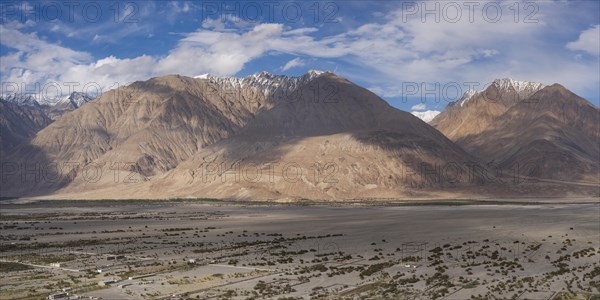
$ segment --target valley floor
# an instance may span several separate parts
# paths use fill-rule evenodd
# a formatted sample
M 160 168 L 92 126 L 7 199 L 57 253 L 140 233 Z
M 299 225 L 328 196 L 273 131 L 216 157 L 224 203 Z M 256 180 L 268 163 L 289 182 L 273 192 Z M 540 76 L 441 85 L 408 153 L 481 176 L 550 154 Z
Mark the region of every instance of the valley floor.
M 573 199 L 577 204 L 557 200 L 523 199 L 511 203 L 489 200 L 485 203 L 462 201 L 424 205 L 354 205 L 238 204 L 204 201 L 48 201 L 38 202 L 16 201 L 0 201 L 0 299 L 41 299 L 64 290 L 71 296 L 110 299 L 600 299 L 600 206 L 596 199 Z

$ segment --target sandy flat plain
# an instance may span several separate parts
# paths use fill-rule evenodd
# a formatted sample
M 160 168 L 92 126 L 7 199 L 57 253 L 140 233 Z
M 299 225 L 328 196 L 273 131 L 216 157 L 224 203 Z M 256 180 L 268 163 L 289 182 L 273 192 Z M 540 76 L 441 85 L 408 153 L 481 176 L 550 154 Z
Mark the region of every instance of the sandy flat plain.
M 598 299 L 600 292 L 600 205 L 596 202 L 574 204 L 556 203 L 544 204 L 496 203 L 469 205 L 356 206 L 235 204 L 230 203 L 169 201 L 45 201 L 2 205 L 0 213 L 2 271 L 0 275 L 0 299 L 41 299 L 66 289 L 71 297 L 114 299 L 505 299 Z

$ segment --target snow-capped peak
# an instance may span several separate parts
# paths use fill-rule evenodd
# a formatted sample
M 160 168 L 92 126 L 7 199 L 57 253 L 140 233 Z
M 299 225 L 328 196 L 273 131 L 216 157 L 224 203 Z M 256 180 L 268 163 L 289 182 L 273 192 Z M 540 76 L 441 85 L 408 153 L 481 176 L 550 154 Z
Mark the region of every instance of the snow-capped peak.
M 325 73 L 321 71 L 311 70 L 302 76 L 294 77 L 274 74 L 264 71 L 244 77 L 222 77 L 211 74 L 204 74 L 196 76 L 193 78 L 205 80 L 218 85 L 222 88 L 227 89 L 249 87 L 256 88 L 266 93 L 271 93 L 277 90 L 289 91 L 295 89 L 301 85 Z
M 4 101 L 12 103 L 23 106 L 35 106 L 39 105 L 38 101 L 35 96 L 36 95 L 30 94 L 15 93 L 13 94 L 9 94 L 0 96 L 0 99 L 4 100 Z
M 70 95 L 53 97 L 49 98 L 45 97 L 40 97 L 39 95 L 29 94 L 20 94 L 18 93 L 1 96 L 0 95 L 0 99 L 9 102 L 19 105 L 24 106 L 33 106 L 40 105 L 53 106 L 66 103 L 71 105 L 75 108 L 77 108 L 93 99 L 94 98 L 84 93 L 76 92 L 72 92 Z
M 250 76 L 257 77 L 270 77 L 277 76 L 266 71 L 262 71 L 257 73 L 256 73 Z
M 439 114 L 440 114 L 440 111 L 428 110 L 426 111 L 421 112 L 417 111 L 413 111 L 410 113 L 427 123 L 429 122 Z
M 467 90 L 460 99 L 456 102 L 462 107 L 470 100 L 476 95 L 484 91 L 491 86 L 496 87 L 500 93 L 516 92 L 520 99 L 526 98 L 545 87 L 546 85 L 539 83 L 527 81 L 517 81 L 510 78 L 495 79 L 491 84 L 480 91 L 476 91 L 472 89 Z
M 307 74 L 310 76 L 316 76 L 314 77 L 321 75 L 325 73 L 324 71 L 316 70 L 312 69 L 307 72 Z
M 531 94 L 536 92 L 545 87 L 545 85 L 540 83 L 533 82 L 527 81 L 517 81 L 510 78 L 505 78 L 501 79 L 496 79 L 491 83 L 499 88 L 505 90 L 512 88 L 518 93 L 527 93 Z
M 475 90 L 471 89 L 468 89 L 458 101 L 461 107 L 476 94 L 479 93 Z
M 76 108 L 77 108 L 86 103 L 92 100 L 93 100 L 93 98 L 86 94 L 78 92 L 74 92 L 70 95 L 66 97 L 65 97 L 63 102 L 69 102 Z

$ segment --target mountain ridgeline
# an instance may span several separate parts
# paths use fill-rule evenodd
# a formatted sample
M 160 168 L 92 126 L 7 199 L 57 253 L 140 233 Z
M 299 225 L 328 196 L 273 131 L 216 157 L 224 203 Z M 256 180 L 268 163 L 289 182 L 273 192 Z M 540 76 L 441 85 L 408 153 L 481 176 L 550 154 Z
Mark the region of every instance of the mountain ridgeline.
M 94 99 L 83 93 L 74 92 L 67 96 L 62 98 L 54 98 L 47 101 L 39 101 L 31 95 L 10 94 L 0 97 L 0 155 L 4 155 L 10 153 L 14 147 L 30 139 L 39 131 L 47 126 L 55 120 L 66 113 L 76 109 L 82 105 Z
M 93 100 L 63 102 L 63 112 L 52 116 L 49 109 L 28 111 L 37 106 L 1 101 L 2 143 L 7 144 L 2 155 L 2 196 L 74 199 L 139 198 L 210 198 L 255 200 L 447 198 L 482 196 L 516 196 L 534 193 L 541 184 L 551 186 L 548 191 L 561 184 L 544 180 L 559 179 L 584 184 L 557 188 L 565 193 L 595 195 L 597 182 L 592 176 L 598 169 L 598 108 L 560 86 L 522 85 L 506 82 L 497 82 L 484 91 L 470 94 L 434 118 L 429 125 L 411 114 L 394 108 L 373 93 L 330 72 L 311 71 L 301 77 L 289 77 L 262 72 L 243 78 L 231 78 L 203 75 L 193 78 L 175 75 L 154 78 L 109 91 Z M 516 175 L 543 180 L 538 182 L 515 183 L 515 174 L 495 170 L 510 170 L 515 162 L 528 161 L 528 171 L 518 170 Z M 530 107 L 528 99 L 538 99 L 536 107 Z M 61 111 L 56 104 L 53 111 Z
M 547 86 L 537 83 L 513 81 L 509 79 L 495 80 L 486 90 L 465 97 L 433 119 L 430 124 L 480 160 L 501 169 L 511 169 L 520 168 L 523 175 L 537 178 L 575 182 L 583 181 L 597 184 L 599 179 L 600 112 L 597 107 L 558 84 Z

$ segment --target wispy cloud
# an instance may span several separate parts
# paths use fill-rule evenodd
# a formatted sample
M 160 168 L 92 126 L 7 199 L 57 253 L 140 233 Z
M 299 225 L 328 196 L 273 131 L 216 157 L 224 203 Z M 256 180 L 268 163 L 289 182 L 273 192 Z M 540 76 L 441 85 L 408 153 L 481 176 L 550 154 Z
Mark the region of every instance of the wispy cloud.
M 47 78 L 62 80 L 77 78 L 109 84 L 115 81 L 128 81 L 145 79 L 149 77 L 174 73 L 191 76 L 206 73 L 225 75 L 235 75 L 257 59 L 268 56 L 278 60 L 282 72 L 307 65 L 307 60 L 343 63 L 352 80 L 359 80 L 382 96 L 395 97 L 403 94 L 402 82 L 433 83 L 464 82 L 480 81 L 481 86 L 497 77 L 510 77 L 547 83 L 559 82 L 580 93 L 595 93 L 600 83 L 598 71 L 598 24 L 585 30 L 577 29 L 569 42 L 555 38 L 557 22 L 564 28 L 574 26 L 562 19 L 572 16 L 565 13 L 564 3 L 542 3 L 534 23 L 515 22 L 513 18 L 504 18 L 498 22 L 488 22 L 480 18 L 472 21 L 466 16 L 457 22 L 422 22 L 420 15 L 406 15 L 406 8 L 398 7 L 383 13 L 377 9 L 377 17 L 362 23 L 342 26 L 343 30 L 334 33 L 324 27 L 298 24 L 264 23 L 243 22 L 232 15 L 224 15 L 220 18 L 199 20 L 200 28 L 182 33 L 178 41 L 162 54 L 152 56 L 142 55 L 125 59 L 118 53 L 93 59 L 88 52 L 75 51 L 47 41 L 35 33 L 23 33 L 24 24 L 5 25 L 2 42 L 5 46 L 17 50 L 2 57 L 2 80 L 40 80 Z M 154 34 L 149 21 L 125 26 L 100 23 L 79 28 L 58 22 L 50 29 L 75 38 L 85 38 L 98 44 L 117 43 L 133 35 L 149 36 Z M 196 9 L 193 3 L 173 2 L 160 8 L 166 16 L 189 14 Z M 141 19 L 159 9 L 153 1 L 140 7 Z M 51 60 L 56 63 L 37 65 L 36 56 Z M 577 58 L 571 51 L 584 51 L 592 55 Z M 284 62 L 282 53 L 297 57 Z M 44 49 L 57 49 L 54 54 Z
M 421 103 L 419 104 L 413 105 L 411 108 L 411 110 L 425 110 L 427 107 L 425 103 Z
M 566 47 L 572 50 L 577 50 L 584 51 L 592 55 L 596 56 L 600 55 L 600 24 L 592 27 L 586 30 L 582 31 L 579 37 L 576 41 L 568 43 Z
M 305 65 L 305 63 L 302 59 L 298 58 L 294 58 L 286 63 L 281 69 L 282 71 L 286 71 L 292 68 L 303 66 Z

